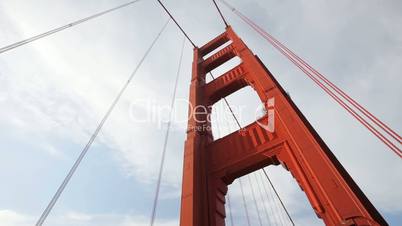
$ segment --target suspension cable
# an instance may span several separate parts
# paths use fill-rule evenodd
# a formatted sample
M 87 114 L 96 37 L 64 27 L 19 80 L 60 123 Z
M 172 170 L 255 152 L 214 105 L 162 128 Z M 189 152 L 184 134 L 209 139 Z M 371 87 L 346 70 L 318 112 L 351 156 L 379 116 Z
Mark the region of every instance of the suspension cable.
M 31 37 L 0 48 L 0 54 L 32 42 L 43 38 L 56 33 L 72 27 L 85 22 L 96 18 L 109 13 L 128 6 L 140 1 L 141 0 L 136 0 L 129 2 L 113 8 L 101 12 L 73 22 L 56 28 L 40 34 Z
M 267 182 L 268 184 L 269 190 L 273 205 L 275 206 L 275 208 L 277 211 L 278 218 L 280 218 L 280 220 L 282 223 L 282 225 L 285 225 L 290 221 L 286 219 L 288 217 L 283 215 L 287 213 L 284 213 L 282 206 L 281 208 L 281 206 L 280 201 L 279 203 L 278 199 L 275 194 L 272 190 L 269 184 L 269 182 Z M 265 177 L 266 176 L 263 176 L 263 180 L 267 181 Z
M 309 65 L 272 36 L 265 31 L 248 18 L 234 8 L 225 1 L 221 0 L 223 3 L 245 22 L 269 42 L 279 51 L 298 67 L 321 88 L 357 120 L 401 158 L 402 158 L 402 150 L 399 148 L 359 114 L 340 98 L 337 94 L 341 96 L 361 113 L 367 117 L 371 121 L 393 138 L 400 144 L 401 142 L 400 136 L 363 107 L 354 100 L 338 87 L 331 82 L 316 70 Z M 327 84 L 332 90 L 328 89 Z M 324 85 L 321 81 L 325 83 Z
M 256 24 L 248 18 L 242 15 L 248 21 L 265 36 L 272 41 L 278 46 L 274 47 L 279 47 L 296 60 L 296 62 L 300 64 L 309 70 L 315 75 L 322 81 L 337 93 L 342 96 L 345 100 L 351 104 L 374 123 L 390 136 L 394 139 L 400 143 L 402 143 L 402 137 L 375 116 L 346 93 L 341 89 L 333 83 L 322 74 L 318 71 L 297 55 L 283 44 Z
M 153 226 L 156 216 L 156 211 L 158 202 L 161 183 L 164 166 L 168 141 L 169 137 L 172 119 L 172 112 L 173 110 L 176 97 L 178 84 L 182 62 L 185 44 L 185 38 L 183 38 L 183 40 L 178 66 L 175 83 L 174 86 L 173 94 L 170 106 L 171 111 L 169 114 L 169 119 L 165 136 L 163 147 L 161 160 L 160 164 L 159 171 L 154 199 L 152 212 L 151 217 L 150 226 Z
M 248 181 L 249 182 L 252 194 L 252 196 L 255 206 L 260 226 L 264 225 L 262 223 L 262 219 L 260 214 L 260 210 L 258 206 L 254 190 L 254 188 L 251 181 L 250 176 L 251 175 L 247 175 Z
M 261 190 L 261 185 L 256 174 L 252 174 L 254 175 L 254 178 L 257 183 L 258 190 L 263 204 L 262 203 L 263 209 L 264 211 L 267 219 L 268 225 L 271 225 L 271 222 L 268 211 L 266 207 L 266 204 L 265 199 L 263 195 L 262 188 Z
M 262 170 L 269 183 L 276 195 L 278 199 L 279 200 L 282 207 L 285 211 L 288 218 L 293 226 L 295 225 L 292 218 L 289 213 L 283 202 L 278 193 L 272 182 L 269 177 L 264 168 Z
M 227 194 L 227 200 L 229 211 L 230 220 L 231 226 L 234 226 L 233 216 L 231 206 L 230 196 L 228 192 Z
M 247 217 L 248 226 L 251 226 L 250 221 L 250 219 L 247 205 L 245 196 L 244 191 L 243 185 L 241 181 L 241 178 L 239 178 L 239 183 L 241 191 L 242 200 L 243 202 L 243 206 L 245 211 L 246 219 Z M 225 121 L 227 128 L 230 128 L 231 127 L 228 121 L 226 119 Z M 213 79 L 213 76 L 210 72 L 210 75 Z M 234 117 L 234 114 L 233 115 Z
M 286 57 L 300 69 L 311 79 L 331 97 L 347 111 L 357 120 L 371 132 L 386 145 L 397 155 L 402 158 L 402 151 L 392 142 L 379 131 L 371 124 L 366 120 L 358 113 L 354 110 L 346 103 L 335 93 L 326 86 L 309 71 L 295 60 L 290 54 L 281 49 L 274 43 L 267 39 L 270 43 L 282 53 Z
M 240 177 L 239 180 L 239 181 L 241 192 L 242 197 L 243 201 L 243 206 L 245 210 L 247 222 L 248 226 L 251 226 L 249 215 L 248 209 L 245 196 L 244 193 L 244 191 L 242 181 Z
M 226 195 L 227 197 L 228 209 L 229 209 L 230 225 L 233 226 L 234 226 L 233 216 L 232 211 L 230 197 L 229 193 L 228 191 Z M 216 121 L 217 131 L 217 137 L 220 137 L 222 133 L 221 128 L 221 126 L 220 128 L 218 121 L 219 123 L 218 117 Z
M 196 48 L 196 46 L 192 40 L 191 40 L 187 34 L 183 29 L 178 23 L 171 13 L 169 11 L 160 0 L 157 0 L 158 2 L 169 16 L 174 22 L 181 31 L 192 45 L 193 45 L 194 48 Z
M 255 197 L 254 191 L 250 178 L 248 177 L 250 185 L 252 192 L 253 198 L 255 203 L 259 221 L 260 225 L 262 225 L 261 218 L 259 211 L 259 210 Z M 284 209 L 289 218 L 292 223 L 292 225 L 294 225 L 293 221 L 290 216 L 279 195 L 276 191 L 272 183 L 268 177 L 269 182 L 271 186 L 274 190 L 276 195 L 280 201 L 282 206 Z M 240 124 L 231 107 L 226 98 L 223 98 L 225 103 L 229 109 L 239 128 L 239 129 L 243 129 L 242 128 Z M 239 180 L 243 197 L 243 199 L 247 216 L 248 224 L 250 224 L 250 222 L 248 216 L 248 212 L 246 204 L 242 185 L 240 178 L 239 179 Z M 215 5 L 220 15 L 226 26 L 227 28 L 228 26 L 228 25 L 220 9 L 215 0 L 213 0 L 213 2 Z M 209 73 L 213 80 L 214 79 L 215 79 L 212 73 L 210 71 Z M 267 175 L 264 169 L 262 169 L 264 172 L 266 176 L 268 176 Z
M 261 170 L 260 169 L 259 174 L 261 183 L 266 195 L 270 209 L 278 223 L 281 222 L 279 223 L 283 225 L 285 224 L 282 217 L 280 209 L 275 201 L 275 198 L 273 194 L 267 188 L 264 183 L 264 177 L 261 175 L 263 174 Z M 272 200 L 272 205 L 270 205 L 270 200 Z M 276 211 L 277 213 L 277 214 L 275 213 Z
M 402 138 L 397 133 L 384 123 L 375 116 L 351 97 L 341 89 L 333 83 L 322 74 L 318 71 L 297 55 L 283 44 L 276 39 L 271 35 L 255 24 L 264 34 L 273 40 L 279 47 L 283 49 L 296 59 L 300 63 L 314 73 L 322 81 L 330 87 L 337 93 L 339 94 L 362 113 L 374 123 L 386 132 L 390 136 L 400 143 L 402 143 Z
M 222 19 L 226 27 L 230 27 L 229 26 L 227 22 L 220 9 L 215 0 L 212 0 L 216 8 L 220 15 L 220 16 Z
M 279 195 L 276 191 L 271 181 L 269 180 L 270 185 L 274 188 L 275 193 L 279 200 L 280 200 L 281 204 L 289 218 L 293 225 L 294 225 L 293 221 L 290 217 L 290 216 Z M 230 105 L 226 99 L 227 98 L 223 98 L 232 115 L 240 129 L 242 128 L 237 118 L 232 110 L 231 106 Z M 209 73 L 213 80 L 214 79 L 215 79 L 211 72 Z M 252 186 L 250 181 L 250 185 L 253 192 L 254 193 Z M 257 216 L 259 216 L 259 220 L 261 219 L 260 215 Z M 262 169 L 264 172 L 266 174 L 265 170 L 263 169 Z M 240 183 L 241 185 L 242 187 L 242 183 Z M 259 212 L 258 209 L 257 212 Z M 252 195 L 255 196 L 254 194 Z M 246 212 L 248 212 L 247 210 Z
M 56 203 L 62 193 L 72 177 L 94 141 L 105 123 L 114 109 L 123 94 L 134 77 L 142 64 L 161 35 L 167 26 L 170 20 L 170 18 L 163 26 L 147 50 L 134 70 L 129 77 L 127 81 L 122 88 L 110 106 L 102 119 L 93 133 L 88 142 L 82 150 L 79 156 L 66 176 L 54 195 L 46 208 L 38 220 L 35 226 L 42 226 L 44 222 Z
M 239 128 L 239 129 L 243 129 L 242 128 L 236 116 L 232 110 L 231 106 L 230 105 L 226 99 L 225 97 L 223 98 L 225 103 L 229 109 Z M 248 215 L 247 205 L 245 203 L 245 198 L 243 197 L 244 204 L 246 211 L 247 218 L 249 218 Z M 282 200 L 281 202 L 282 206 L 285 210 L 288 216 L 289 218 L 290 216 L 286 208 L 282 202 Z M 275 189 L 275 193 L 279 200 L 281 200 L 281 199 L 279 195 Z M 240 182 L 241 189 L 242 191 L 242 195 L 244 195 L 243 190 L 242 183 Z M 212 73 L 211 72 L 209 73 L 212 79 L 215 79 Z M 274 187 L 271 181 L 269 179 L 269 182 L 273 188 L 275 188 Z M 292 223 L 294 225 L 292 220 L 290 217 L 290 220 Z M 253 189 L 251 184 L 250 183 L 251 189 Z M 265 170 L 263 168 L 264 172 L 265 174 Z M 240 178 L 239 179 L 240 181 Z M 260 219 L 260 216 L 259 217 Z M 248 221 L 249 223 L 249 220 Z

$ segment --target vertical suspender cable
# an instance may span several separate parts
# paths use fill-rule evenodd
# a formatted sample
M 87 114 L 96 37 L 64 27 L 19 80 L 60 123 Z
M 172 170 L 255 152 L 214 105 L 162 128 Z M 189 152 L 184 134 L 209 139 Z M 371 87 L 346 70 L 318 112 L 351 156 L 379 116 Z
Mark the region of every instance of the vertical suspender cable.
M 269 203 L 271 199 L 272 201 L 272 205 L 269 205 L 272 211 L 273 215 L 275 218 L 275 220 L 279 220 L 277 222 L 283 225 L 285 224 L 285 220 L 284 222 L 280 209 L 275 201 L 275 198 L 273 194 L 269 190 L 271 189 L 267 188 L 269 189 L 268 191 L 265 185 L 264 187 L 264 181 L 266 181 L 262 175 L 263 174 L 261 170 L 260 173 L 260 179 L 262 179 L 263 188 L 265 192 L 266 196 L 268 200 Z
M 0 48 L 0 54 L 13 49 L 32 42 L 43 38 L 53 34 L 59 32 L 77 25 L 93 19 L 125 7 L 130 5 L 139 1 L 140 0 L 135 0 L 110 9 L 90 16 L 73 22 L 65 25 L 48 31 L 17 42 Z
M 260 213 L 260 212 L 256 198 L 253 185 L 252 184 L 250 177 L 250 175 L 247 175 L 248 181 L 250 185 L 251 190 L 253 199 L 255 206 L 260 226 L 264 225 L 262 223 L 262 219 Z
M 168 141 L 170 132 L 172 117 L 172 112 L 173 110 L 177 92 L 177 88 L 180 75 L 180 71 L 182 63 L 183 56 L 185 43 L 185 39 L 184 37 L 181 49 L 181 50 L 178 67 L 174 87 L 173 94 L 170 106 L 171 111 L 170 111 L 169 115 L 169 119 L 165 136 L 163 147 L 161 160 L 159 168 L 159 172 L 157 182 L 152 211 L 150 223 L 150 226 L 153 226 L 156 216 L 156 211 L 158 202 L 161 183 L 164 166 Z
M 241 191 L 243 200 L 244 208 L 246 212 L 247 222 L 250 223 L 247 207 L 246 200 L 244 196 L 243 187 L 243 183 L 242 185 L 241 180 L 239 177 L 240 187 Z M 227 98 L 223 98 L 227 107 L 229 108 L 230 112 L 235 120 L 240 130 L 242 128 L 239 122 L 239 121 L 233 111 L 229 103 L 226 99 Z M 216 79 L 215 78 L 210 71 L 209 75 L 210 75 L 212 79 Z M 280 198 L 280 196 L 279 198 L 278 193 L 275 194 L 278 196 L 279 200 Z M 286 210 L 286 208 L 283 204 L 283 208 L 285 208 Z M 273 184 L 270 185 L 273 187 Z M 250 185 L 251 187 L 251 184 Z M 287 210 L 286 211 L 287 213 Z
M 38 220 L 35 226 L 41 226 L 44 222 L 56 203 L 58 199 L 64 190 L 70 180 L 91 146 L 94 141 L 102 128 L 104 124 L 107 120 L 126 89 L 136 74 L 140 67 L 163 32 L 167 26 L 170 18 L 163 26 L 141 59 L 139 63 L 129 77 L 127 81 L 121 89 L 117 96 L 112 103 L 104 116 L 93 133 L 85 147 L 82 150 L 79 156 L 66 176 L 62 183 L 59 187 L 46 208 Z
M 249 226 L 251 226 L 249 215 L 246 199 L 244 193 L 243 185 L 242 182 L 241 178 L 239 178 L 239 182 L 242 196 L 244 209 L 246 214 L 247 224 Z
M 248 178 L 250 183 L 250 185 L 252 192 L 258 215 L 260 225 L 262 225 L 261 218 L 258 207 L 255 197 L 253 186 L 252 186 L 250 178 Z M 242 128 L 234 113 L 227 100 L 225 99 L 227 98 L 223 98 L 226 104 L 240 129 Z M 226 26 L 227 28 L 228 26 L 228 24 L 223 15 L 220 9 L 215 0 L 213 0 L 213 2 L 217 9 L 220 15 Z M 275 192 L 278 198 L 281 202 L 282 206 L 285 210 L 293 225 L 294 225 L 292 220 L 290 217 L 286 208 L 283 204 L 278 194 L 275 189 Z M 241 181 L 239 178 L 239 180 L 242 192 L 244 204 L 246 204 L 245 201 L 244 194 Z M 245 207 L 247 215 L 248 222 L 250 225 L 250 222 L 248 218 L 248 213 L 246 205 Z M 210 75 L 214 80 L 214 77 L 210 71 Z M 274 188 L 271 181 L 269 180 L 270 183 L 273 188 Z M 267 175 L 265 172 L 265 169 L 264 172 Z
M 242 128 L 237 118 L 232 110 L 232 109 L 226 98 L 223 98 L 225 103 L 229 109 L 239 128 L 240 129 Z M 281 200 L 281 199 L 278 193 L 275 190 L 275 193 L 278 198 L 281 202 L 282 206 L 284 209 L 293 225 L 294 225 L 293 221 L 290 217 L 286 208 Z M 242 185 L 242 184 L 239 178 L 242 194 L 244 196 Z M 248 219 L 248 212 L 246 204 L 245 206 L 247 217 Z M 209 73 L 212 79 L 215 79 L 212 73 L 211 72 Z M 270 186 L 274 188 L 272 183 L 269 179 Z M 245 198 L 243 197 L 244 202 L 245 202 Z M 265 171 L 264 169 L 264 172 L 266 175 Z M 251 187 L 251 184 L 250 185 Z M 257 207 L 257 204 L 256 205 Z
M 244 191 L 243 185 L 241 181 L 241 178 L 239 178 L 239 182 L 241 193 L 243 204 L 248 225 L 249 226 L 251 226 L 250 221 L 250 219 L 247 205 L 245 196 Z M 231 111 L 232 115 L 236 120 L 237 124 L 238 123 L 237 119 L 234 114 L 233 111 Z M 227 125 L 228 128 L 230 128 L 228 121 L 225 121 Z M 230 106 L 227 101 L 225 102 L 228 107 L 230 107 Z M 214 78 L 214 77 L 211 72 L 210 75 L 211 76 L 213 80 Z M 224 99 L 226 99 L 225 97 Z
M 230 220 L 231 226 L 234 226 L 233 216 L 232 211 L 230 197 L 229 193 L 227 193 L 227 200 L 229 211 Z
M 262 170 L 264 173 L 270 185 L 275 193 L 277 197 L 280 202 L 281 205 L 285 211 L 288 218 L 293 226 L 295 225 L 292 218 L 291 217 L 283 202 L 278 193 L 273 185 L 273 184 L 269 177 L 264 168 Z
M 240 129 L 242 128 L 239 122 L 233 112 L 231 107 L 225 97 L 224 100 L 236 122 Z M 213 0 L 214 3 L 226 26 L 228 26 L 228 25 L 220 9 L 215 0 Z M 276 194 L 278 198 L 281 202 L 282 206 L 285 210 L 288 215 L 289 218 L 293 225 L 294 225 L 292 220 L 290 217 L 286 208 L 283 204 L 277 192 Z M 254 197 L 255 196 L 254 193 L 251 183 L 251 181 L 250 180 L 250 185 L 253 192 Z M 210 71 L 211 78 L 212 77 L 214 80 L 214 77 Z M 228 4 L 223 0 L 222 1 L 228 6 Z M 259 216 L 260 224 L 261 222 L 261 217 Z M 272 187 L 273 187 L 271 181 L 269 181 Z M 256 207 L 258 207 L 257 203 L 256 202 Z M 259 212 L 258 210 L 257 208 L 257 212 Z M 235 8 L 231 9 L 234 10 L 234 9 Z M 264 172 L 266 175 L 265 171 Z
M 265 200 L 261 187 L 261 185 L 258 179 L 257 174 L 254 174 L 254 178 L 257 183 L 257 185 L 259 192 L 262 203 L 263 209 L 265 213 L 267 220 L 268 225 L 271 225 L 271 222 L 270 217 L 268 211 L 266 207 L 266 203 Z

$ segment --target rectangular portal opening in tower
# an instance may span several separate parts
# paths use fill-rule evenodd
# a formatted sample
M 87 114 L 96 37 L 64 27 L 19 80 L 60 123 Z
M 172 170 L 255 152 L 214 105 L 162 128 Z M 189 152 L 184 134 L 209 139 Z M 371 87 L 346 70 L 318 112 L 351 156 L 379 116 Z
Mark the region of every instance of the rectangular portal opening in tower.
M 212 130 L 214 140 L 224 137 L 232 133 L 253 123 L 261 117 L 264 113 L 264 107 L 254 89 L 249 86 L 247 86 L 225 97 L 226 101 L 222 98 L 212 106 L 212 111 L 210 119 L 211 120 Z M 239 128 L 238 122 L 241 126 Z
M 217 53 L 218 52 L 231 44 L 232 44 L 232 40 L 229 40 L 212 51 L 205 55 L 203 57 L 204 60 Z
M 229 60 L 224 63 L 218 67 L 212 70 L 211 72 L 215 79 L 221 76 L 232 69 L 241 64 L 241 62 L 242 62 L 240 58 L 236 56 Z M 207 73 L 206 79 L 206 83 L 208 83 L 212 81 L 213 80 L 211 76 L 208 74 Z

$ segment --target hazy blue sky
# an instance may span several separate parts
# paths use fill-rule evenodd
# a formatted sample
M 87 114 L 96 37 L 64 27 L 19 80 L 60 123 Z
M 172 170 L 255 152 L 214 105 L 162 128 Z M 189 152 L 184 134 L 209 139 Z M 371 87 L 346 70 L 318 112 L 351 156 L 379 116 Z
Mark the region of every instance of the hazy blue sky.
M 33 226 L 109 105 L 167 18 L 155 1 L 143 0 L 134 5 L 25 46 L 0 55 L 0 226 Z M 401 109 L 402 61 L 402 2 L 373 0 L 337 1 L 303 0 L 227 0 L 313 65 L 397 131 L 402 131 Z M 150 114 L 143 101 L 150 100 L 155 104 L 169 105 L 183 37 L 172 22 L 143 65 L 51 214 L 46 225 L 119 226 L 139 226 L 148 225 L 166 122 L 135 123 L 132 118 Z M 222 6 L 223 11 L 234 29 L 269 68 L 372 202 L 392 225 L 402 225 L 402 165 L 400 160 L 290 63 L 252 30 Z M 125 2 L 121 0 L 58 0 L 1 0 L 0 5 L 0 47 Z M 167 226 L 178 225 L 183 147 L 185 137 L 184 122 L 176 122 L 168 144 L 168 155 L 156 225 Z M 203 44 L 223 31 L 223 25 L 210 0 L 165 0 L 166 4 L 198 46 Z M 317 219 L 303 193 L 290 175 L 280 167 L 270 167 L 268 171 L 297 225 L 322 225 L 321 220 Z M 192 50 L 190 44 L 186 43 L 177 97 L 187 99 L 191 72 Z M 233 106 L 245 106 L 253 112 L 259 102 L 250 88 L 228 97 Z M 244 225 L 245 221 L 238 182 L 230 186 L 230 193 L 236 225 Z M 220 137 L 237 128 L 232 120 L 221 125 Z M 256 214 L 248 186 L 246 191 L 250 211 L 257 226 Z M 243 126 L 251 122 L 254 115 L 245 115 L 241 118 Z M 177 114 L 186 115 L 186 107 L 180 106 Z M 279 224 L 278 216 L 271 216 L 270 223 Z

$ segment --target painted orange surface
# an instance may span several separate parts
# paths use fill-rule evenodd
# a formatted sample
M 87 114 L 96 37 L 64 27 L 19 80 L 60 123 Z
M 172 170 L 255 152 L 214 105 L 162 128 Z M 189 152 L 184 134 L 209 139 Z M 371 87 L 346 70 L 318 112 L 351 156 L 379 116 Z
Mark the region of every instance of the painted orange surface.
M 194 49 L 194 56 L 189 99 L 191 106 L 205 106 L 208 111 L 205 115 L 189 111 L 187 138 L 185 143 L 181 209 L 180 226 L 225 226 L 225 196 L 227 192 L 227 185 L 231 184 L 235 179 L 267 166 L 272 165 L 282 165 L 290 172 L 306 194 L 313 209 L 326 225 L 388 225 L 383 218 L 359 188 L 353 180 L 272 75 L 261 62 L 234 32 L 231 27 L 227 27 L 226 31 L 202 47 Z M 267 114 L 257 121 L 236 132 L 214 141 L 207 118 L 211 112 L 208 106 L 246 86 L 251 86 L 256 92 L 267 110 L 273 111 L 275 116 L 274 123 L 274 131 L 268 130 L 263 126 L 271 119 L 271 114 Z M 206 74 L 237 55 L 241 60 L 241 64 L 206 84 Z M 231 40 L 231 44 L 204 60 L 204 56 Z

